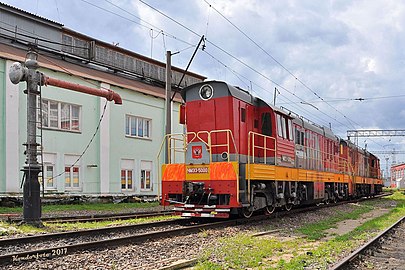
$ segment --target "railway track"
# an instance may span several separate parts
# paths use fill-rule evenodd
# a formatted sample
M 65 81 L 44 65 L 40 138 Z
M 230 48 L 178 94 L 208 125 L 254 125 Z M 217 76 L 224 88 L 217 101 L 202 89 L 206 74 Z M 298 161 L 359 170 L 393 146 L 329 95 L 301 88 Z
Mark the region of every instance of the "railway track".
M 346 257 L 332 268 L 334 270 L 363 269 L 405 269 L 405 259 L 404 255 L 405 251 L 405 217 L 402 218 L 361 247 Z
M 20 238 L 16 238 L 4 239 L 0 241 L 0 252 L 5 254 L 0 256 L 0 265 L 18 263 L 45 258 L 49 259 L 55 257 L 70 254 L 78 251 L 85 250 L 108 248 L 129 243 L 133 244 L 143 242 L 143 241 L 194 233 L 198 232 L 202 230 L 215 228 L 223 226 L 237 225 L 239 220 L 229 220 L 198 224 L 182 219 L 184 220 L 175 220 L 116 227 L 63 233 L 42 235 Z M 14 252 L 7 252 L 12 249 Z M 41 248 L 45 246 L 49 246 L 46 248 Z
M 71 216 L 63 216 L 45 217 L 41 218 L 41 222 L 52 223 L 62 223 L 85 222 L 92 222 L 114 220 L 123 220 L 143 218 L 160 216 L 173 215 L 174 211 L 170 210 L 164 211 L 145 212 L 131 213 L 124 213 L 102 214 L 85 215 Z M 12 223 L 17 223 L 22 222 L 22 218 L 14 215 L 9 215 L 6 220 Z
M 17 238 L 11 238 L 0 240 L 0 260 L 0 264 L 5 265 L 20 264 L 25 262 L 44 258 L 48 259 L 74 253 L 80 251 L 110 248 L 128 243 L 134 244 L 144 242 L 144 241 L 195 233 L 203 230 L 207 230 L 220 227 L 233 226 L 271 218 L 276 218 L 289 215 L 293 215 L 297 213 L 311 211 L 325 207 L 331 207 L 341 204 L 360 201 L 355 199 L 355 201 L 341 202 L 333 204 L 294 209 L 288 212 L 276 212 L 269 216 L 255 216 L 249 219 L 236 219 L 232 220 L 216 221 L 204 224 L 196 224 L 188 219 L 175 220 L 122 226 L 111 227 L 89 230 L 58 233 L 32 236 Z

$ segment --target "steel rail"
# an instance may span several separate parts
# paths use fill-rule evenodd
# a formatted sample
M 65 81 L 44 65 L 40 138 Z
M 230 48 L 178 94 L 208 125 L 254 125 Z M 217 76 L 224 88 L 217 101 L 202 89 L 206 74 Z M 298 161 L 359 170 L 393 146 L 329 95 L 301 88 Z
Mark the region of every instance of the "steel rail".
M 115 220 L 122 219 L 120 220 L 134 219 L 148 217 L 164 216 L 169 215 L 173 215 L 175 211 L 169 210 L 163 211 L 149 212 L 127 213 L 103 214 L 86 215 L 70 216 L 62 217 L 64 216 L 49 217 L 45 217 L 41 218 L 41 222 L 52 223 L 60 223 L 87 222 L 102 221 L 111 220 Z M 16 223 L 23 221 L 21 218 L 14 218 L 8 217 L 6 221 Z
M 344 269 L 344 267 L 347 267 L 349 263 L 358 257 L 359 255 L 372 246 L 383 237 L 386 235 L 400 224 L 405 221 L 405 215 L 392 225 L 383 231 L 366 243 L 344 258 L 336 264 L 329 269 L 334 270 Z
M 45 258 L 49 259 L 55 257 L 67 255 L 79 251 L 97 249 L 108 247 L 110 248 L 116 246 L 128 243 L 134 244 L 143 242 L 147 240 L 156 239 L 165 237 L 169 238 L 187 233 L 194 233 L 206 229 L 212 229 L 218 227 L 230 225 L 235 225 L 239 222 L 236 220 L 225 220 L 227 221 L 222 221 L 205 224 L 193 225 L 181 228 L 141 234 L 101 240 L 82 243 L 35 250 L 0 255 L 0 264 L 9 264 L 35 260 Z
M 206 224 L 193 225 L 183 228 L 161 231 L 102 240 L 87 242 L 83 243 L 29 251 L 12 253 L 3 255 L 0 255 L 0 264 L 9 264 L 45 258 L 49 259 L 54 257 L 67 255 L 77 251 L 115 246 L 126 243 L 138 243 L 150 239 L 175 236 L 187 233 L 191 233 L 199 231 L 203 229 L 210 229 L 223 226 L 234 226 L 242 224 L 250 223 L 254 221 L 260 221 L 271 218 L 278 218 L 298 213 L 311 211 L 323 208 L 337 206 L 343 204 L 357 202 L 365 199 L 360 197 L 360 199 L 316 206 L 297 208 L 290 211 L 276 212 L 269 216 L 260 215 L 247 219 L 244 218 L 214 222 Z M 0 240 L 0 246 L 14 245 L 28 243 L 43 241 L 48 241 L 53 239 L 96 235 L 101 233 L 108 234 L 106 233 L 125 231 L 135 229 L 147 228 L 153 226 L 164 226 L 186 221 L 190 221 L 190 219 L 175 220 L 120 226 L 88 230 L 67 232 L 32 236 L 19 238 L 9 238 Z
M 248 223 L 252 221 L 259 221 L 267 219 L 279 218 L 299 213 L 303 213 L 321 209 L 331 207 L 337 206 L 349 203 L 353 203 L 361 201 L 367 200 L 367 198 L 358 198 L 348 201 L 343 201 L 335 203 L 326 204 L 314 206 L 304 207 L 292 209 L 291 211 L 276 212 L 270 215 L 264 216 L 255 216 L 251 218 L 247 219 L 241 219 L 237 224 Z M 193 266 L 198 263 L 198 258 L 182 258 L 177 260 L 171 259 L 175 261 L 165 266 L 162 266 L 157 269 L 162 270 L 175 270 L 188 268 Z M 271 230 L 269 231 L 259 232 L 252 235 L 252 237 L 258 237 L 269 234 L 279 231 L 280 230 Z M 370 199 L 376 199 L 393 194 L 391 193 L 386 193 L 377 195 Z M 146 269 L 156 269 L 155 264 L 146 267 Z M 163 265 L 167 262 L 164 260 L 157 263 L 158 264 Z
M 0 247 L 11 245 L 25 244 L 30 243 L 34 243 L 42 241 L 47 241 L 57 239 L 62 239 L 72 237 L 78 237 L 95 235 L 100 234 L 116 233 L 131 230 L 149 228 L 153 226 L 157 227 L 167 226 L 184 222 L 185 220 L 174 219 L 176 220 L 163 221 L 150 223 L 146 223 L 108 227 L 93 229 L 84 230 L 76 231 L 72 231 L 57 233 L 42 234 L 24 237 L 0 239 Z

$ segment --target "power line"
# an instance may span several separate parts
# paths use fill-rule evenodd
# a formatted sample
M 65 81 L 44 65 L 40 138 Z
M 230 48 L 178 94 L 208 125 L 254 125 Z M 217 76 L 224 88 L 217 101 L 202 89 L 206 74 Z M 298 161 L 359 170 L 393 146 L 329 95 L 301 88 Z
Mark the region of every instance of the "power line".
M 268 80 L 282 89 L 286 91 L 297 98 L 302 101 L 305 101 L 286 88 L 280 84 L 276 82 L 270 78 L 244 62 L 224 49 L 207 39 L 206 38 L 206 42 L 210 44 L 216 48 L 234 59 L 243 65 L 261 76 L 267 80 Z M 184 25 L 184 24 L 174 19 L 173 18 L 154 7 L 142 0 L 138 0 L 140 2 L 153 10 L 157 12 L 166 18 L 170 20 L 183 28 L 187 30 L 195 35 L 199 36 L 197 32 Z M 331 118 L 341 125 L 348 127 L 343 123 L 339 121 L 335 118 Z M 321 111 L 319 111 L 323 114 L 329 117 L 331 117 L 329 115 Z M 299 82 L 299 79 L 294 76 L 294 78 L 298 80 Z M 344 114 L 343 117 L 347 118 Z M 301 82 L 304 86 L 306 85 Z M 337 111 L 334 107 L 333 109 Z M 341 115 L 342 113 L 338 111 Z
M 291 75 L 294 79 L 301 83 L 304 87 L 313 93 L 316 97 L 320 99 L 327 104 L 337 112 L 341 114 L 342 116 L 348 120 L 349 124 L 353 126 L 352 122 L 360 126 L 360 125 L 356 123 L 341 112 L 331 105 L 326 101 L 319 95 L 296 76 L 288 69 L 283 65 L 269 53 L 261 46 L 249 36 L 235 24 L 214 7 L 206 0 L 203 0 L 212 8 L 223 18 L 234 27 L 243 35 L 255 45 L 268 56 L 275 62 Z
M 100 116 L 98 124 L 90 140 L 84 149 L 76 160 L 69 168 L 73 167 L 77 164 L 87 151 L 93 141 L 99 130 L 107 108 L 108 100 L 106 100 L 103 109 L 101 116 Z M 47 57 L 42 55 L 42 57 L 51 63 L 57 66 L 63 70 L 70 75 L 75 75 L 67 69 L 60 65 L 56 63 Z M 83 77 L 78 77 L 82 80 L 86 82 L 94 85 L 97 86 L 97 84 L 89 80 L 84 79 Z M 64 171 L 49 179 L 54 179 L 64 174 L 66 172 Z M 103 89 L 103 86 L 99 88 Z
M 94 7 L 104 11 L 136 24 L 149 30 L 152 28 L 157 31 L 164 33 L 164 35 L 173 39 L 189 45 L 194 45 L 189 42 L 186 41 L 179 38 L 148 22 L 126 10 L 108 0 L 103 0 L 106 2 L 126 13 L 135 18 L 139 20 L 139 22 L 135 20 L 131 19 L 120 14 L 92 3 L 86 0 L 79 0 L 86 3 Z M 139 23 L 141 22 L 142 22 L 145 24 Z
M 301 98 L 297 96 L 286 88 L 263 74 L 245 63 L 239 59 L 217 45 L 207 39 L 206 41 L 215 47 L 228 55 L 236 60 L 256 73 L 262 76 L 268 80 L 282 89 L 286 91 L 300 100 L 305 101 Z M 138 0 L 140 2 L 178 25 L 187 30 L 195 35 L 200 36 L 197 32 L 186 26 L 182 23 L 176 20 L 154 7 L 142 0 Z M 353 126 L 352 122 L 360 126 L 360 125 L 349 119 L 345 115 L 329 104 L 321 97 L 304 83 L 295 76 L 287 69 L 288 72 L 306 88 L 312 92 L 320 99 L 348 120 L 349 124 Z M 348 126 L 339 121 L 335 118 L 331 117 L 330 115 L 320 111 L 323 114 L 327 116 L 335 121 L 341 125 L 348 127 Z M 117 7 L 127 13 L 129 13 L 128 11 L 124 10 L 116 5 L 107 0 L 105 1 Z M 110 11 L 106 10 L 106 11 L 121 17 L 120 15 Z M 142 21 L 144 20 L 132 14 L 130 14 L 135 17 Z M 280 62 L 279 64 L 284 68 L 285 68 Z M 129 18 L 123 17 L 127 20 Z M 93 6 L 99 7 L 93 4 Z M 175 39 L 179 39 L 173 36 Z M 187 43 L 191 46 L 192 44 Z M 275 58 L 274 60 L 278 62 Z M 81 1 L 88 2 L 83 0 Z M 270 57 L 274 58 L 270 55 Z M 157 28 L 160 30 L 162 29 Z

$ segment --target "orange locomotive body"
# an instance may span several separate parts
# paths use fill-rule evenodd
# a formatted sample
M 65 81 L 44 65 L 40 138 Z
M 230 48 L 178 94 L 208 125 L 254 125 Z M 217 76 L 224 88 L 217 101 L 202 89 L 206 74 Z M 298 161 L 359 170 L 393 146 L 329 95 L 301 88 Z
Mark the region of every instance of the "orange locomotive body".
M 166 137 L 168 156 L 167 163 L 162 165 L 162 205 L 174 204 L 176 213 L 186 217 L 215 217 L 228 218 L 232 213 L 249 217 L 256 211 L 263 210 L 271 214 L 278 206 L 288 210 L 295 205 L 310 204 L 342 200 L 350 197 L 371 196 L 381 192 L 383 184 L 380 178 L 379 161 L 377 157 L 347 141 L 340 139 L 328 128 L 311 123 L 289 112 L 275 107 L 239 88 L 231 86 L 224 82 L 210 81 L 192 85 L 183 89 L 182 94 L 185 104 L 183 110 L 187 134 L 171 134 Z

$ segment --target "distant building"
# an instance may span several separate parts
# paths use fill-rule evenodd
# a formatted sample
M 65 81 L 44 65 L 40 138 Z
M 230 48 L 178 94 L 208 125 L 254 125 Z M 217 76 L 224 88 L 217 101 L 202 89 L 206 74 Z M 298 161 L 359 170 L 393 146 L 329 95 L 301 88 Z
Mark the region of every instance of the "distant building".
M 0 134 L 0 194 L 21 194 L 22 174 L 21 169 L 25 162 L 26 120 L 26 96 L 23 92 L 26 86 L 25 82 L 14 86 L 9 79 L 9 68 L 14 61 L 24 62 L 28 47 L 34 46 L 39 54 L 39 71 L 51 77 L 95 88 L 111 89 L 121 95 L 124 103 L 120 107 L 101 98 L 54 87 L 41 87 L 41 97 L 37 100 L 42 107 L 42 119 L 38 113 L 38 134 L 42 134 L 44 190 L 46 194 L 127 195 L 153 196 L 158 194 L 158 164 L 157 157 L 165 131 L 165 64 L 135 53 L 89 37 L 66 28 L 60 24 L 7 5 L 0 3 L 0 117 L 1 121 Z M 173 133 L 183 133 L 184 127 L 178 122 L 180 99 L 178 94 L 173 101 L 172 129 Z M 188 71 L 181 86 L 189 85 L 204 80 L 203 76 Z M 173 66 L 172 73 L 173 83 L 177 85 L 184 71 Z M 97 126 L 102 116 L 102 120 L 97 133 Z M 88 149 L 83 153 L 89 143 Z
M 402 189 L 405 188 L 405 163 L 401 163 L 403 164 L 393 165 L 391 168 L 391 187 Z

